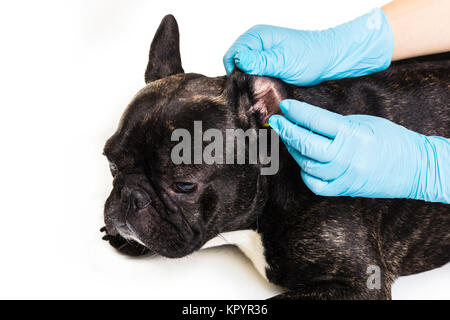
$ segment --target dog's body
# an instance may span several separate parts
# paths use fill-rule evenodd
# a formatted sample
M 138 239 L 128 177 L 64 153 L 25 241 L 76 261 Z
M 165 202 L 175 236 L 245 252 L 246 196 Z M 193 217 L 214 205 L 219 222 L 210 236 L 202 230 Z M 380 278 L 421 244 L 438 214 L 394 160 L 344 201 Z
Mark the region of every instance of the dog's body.
M 450 208 L 445 204 L 399 199 L 330 198 L 316 196 L 303 184 L 298 166 L 284 147 L 280 146 L 280 169 L 275 176 L 260 176 L 259 165 L 176 165 L 170 162 L 171 132 L 176 128 L 186 128 L 191 131 L 193 120 L 202 120 L 205 128 L 218 128 L 223 131 L 228 128 L 262 128 L 267 117 L 277 112 L 280 99 L 293 98 L 343 114 L 368 114 L 385 118 L 422 134 L 450 137 L 450 54 L 445 54 L 394 63 L 388 70 L 364 77 L 331 81 L 312 87 L 293 87 L 274 79 L 249 76 L 237 70 L 228 77 L 208 78 L 201 75 L 183 73 L 178 47 L 178 30 L 174 18 L 168 15 L 162 22 L 153 42 L 146 74 L 147 85 L 136 97 L 125 112 L 118 130 L 105 145 L 105 153 L 113 164 L 114 188 L 105 205 L 106 239 L 123 252 L 136 255 L 151 252 L 170 257 L 180 257 L 200 248 L 209 240 L 221 233 L 248 229 L 263 243 L 241 247 L 245 250 L 260 250 L 260 256 L 252 257 L 260 272 L 267 275 L 268 280 L 289 290 L 279 298 L 318 299 L 389 299 L 391 283 L 399 276 L 416 273 L 442 266 L 450 260 Z M 265 106 L 262 111 L 254 105 Z

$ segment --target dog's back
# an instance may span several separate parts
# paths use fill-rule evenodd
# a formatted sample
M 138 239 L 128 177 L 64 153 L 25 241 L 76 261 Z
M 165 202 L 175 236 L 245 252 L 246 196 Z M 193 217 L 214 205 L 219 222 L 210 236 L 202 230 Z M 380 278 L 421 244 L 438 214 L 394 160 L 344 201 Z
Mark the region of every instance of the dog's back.
M 450 52 L 433 55 L 394 62 L 387 70 L 367 76 L 329 81 L 314 87 L 296 88 L 291 88 L 295 98 L 343 114 L 366 114 L 386 118 L 411 130 L 429 136 L 433 135 L 446 137 L 450 137 Z
M 271 193 L 275 195 L 287 195 L 274 198 L 263 218 L 274 226 L 280 218 L 288 220 L 280 234 L 270 226 L 262 232 L 269 233 L 267 238 L 273 237 L 278 243 L 268 240 L 266 244 L 267 255 L 275 268 L 269 273 L 274 281 L 293 290 L 292 295 L 286 297 L 303 298 L 304 284 L 317 284 L 317 278 L 333 286 L 353 286 L 356 298 L 385 298 L 390 296 L 390 283 L 398 276 L 421 272 L 441 266 L 450 261 L 450 207 L 446 204 L 400 199 L 332 198 L 315 196 L 301 183 L 296 163 L 285 154 L 285 165 L 275 179 Z M 291 97 L 343 114 L 367 114 L 386 118 L 421 134 L 450 137 L 450 53 L 437 55 L 396 62 L 387 70 L 369 76 L 331 81 L 312 87 L 297 88 L 289 87 Z M 363 279 L 367 279 L 366 268 L 371 265 L 378 265 L 385 279 L 384 291 L 376 294 L 366 288 Z M 279 239 L 289 239 L 284 248 L 280 248 Z M 343 294 L 331 298 L 350 298 Z
M 394 62 L 389 69 L 366 77 L 334 81 L 324 84 L 325 89 L 335 91 L 334 102 L 323 106 L 342 114 L 368 114 L 385 118 L 402 125 L 411 130 L 430 136 L 434 135 L 450 138 L 450 52 Z M 387 264 L 394 274 L 405 275 L 425 271 L 442 265 L 450 261 L 450 209 L 448 205 L 409 200 L 380 200 L 380 243 Z
M 427 203 L 422 201 L 406 200 L 397 199 L 388 201 L 379 224 L 379 229 L 381 250 L 389 270 L 393 274 L 397 276 L 407 275 L 421 272 L 433 269 L 441 266 L 450 261 L 450 210 L 448 205 L 436 203 Z

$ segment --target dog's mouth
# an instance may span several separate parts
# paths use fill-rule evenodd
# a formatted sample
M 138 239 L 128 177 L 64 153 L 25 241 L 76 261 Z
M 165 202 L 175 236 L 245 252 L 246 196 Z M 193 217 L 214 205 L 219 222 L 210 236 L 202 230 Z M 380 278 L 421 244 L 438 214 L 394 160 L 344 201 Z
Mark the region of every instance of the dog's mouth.
M 153 252 L 169 258 L 176 258 L 185 256 L 200 248 L 205 241 L 201 223 L 193 219 L 191 215 L 188 216 L 179 206 L 176 206 L 172 203 L 166 204 L 169 200 L 165 199 L 168 195 L 160 197 L 155 193 L 153 189 L 148 192 L 141 187 L 135 186 L 124 186 L 120 192 L 113 192 L 108 199 L 105 208 L 105 222 L 108 233 L 112 235 L 117 234 L 121 236 L 125 239 L 134 241 L 146 247 Z

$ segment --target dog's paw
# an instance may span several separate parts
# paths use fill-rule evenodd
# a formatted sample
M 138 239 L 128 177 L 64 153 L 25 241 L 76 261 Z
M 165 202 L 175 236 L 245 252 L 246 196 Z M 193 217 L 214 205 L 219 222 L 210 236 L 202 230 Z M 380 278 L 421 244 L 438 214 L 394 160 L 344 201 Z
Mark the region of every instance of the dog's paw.
M 102 227 L 99 231 L 106 234 L 101 238 L 108 242 L 113 247 L 123 254 L 131 256 L 139 256 L 143 255 L 152 254 L 150 250 L 144 246 L 134 241 L 124 239 L 124 238 L 119 235 L 113 236 L 108 233 L 106 227 Z

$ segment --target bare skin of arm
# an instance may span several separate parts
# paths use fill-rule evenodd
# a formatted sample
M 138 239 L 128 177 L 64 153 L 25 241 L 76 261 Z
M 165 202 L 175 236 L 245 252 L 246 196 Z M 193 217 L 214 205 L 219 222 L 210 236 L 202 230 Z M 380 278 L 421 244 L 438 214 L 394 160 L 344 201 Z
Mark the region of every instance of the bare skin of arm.
M 385 13 L 388 19 L 394 38 L 394 47 L 392 61 L 430 54 L 450 51 L 450 0 L 396 0 L 385 5 L 382 9 Z

